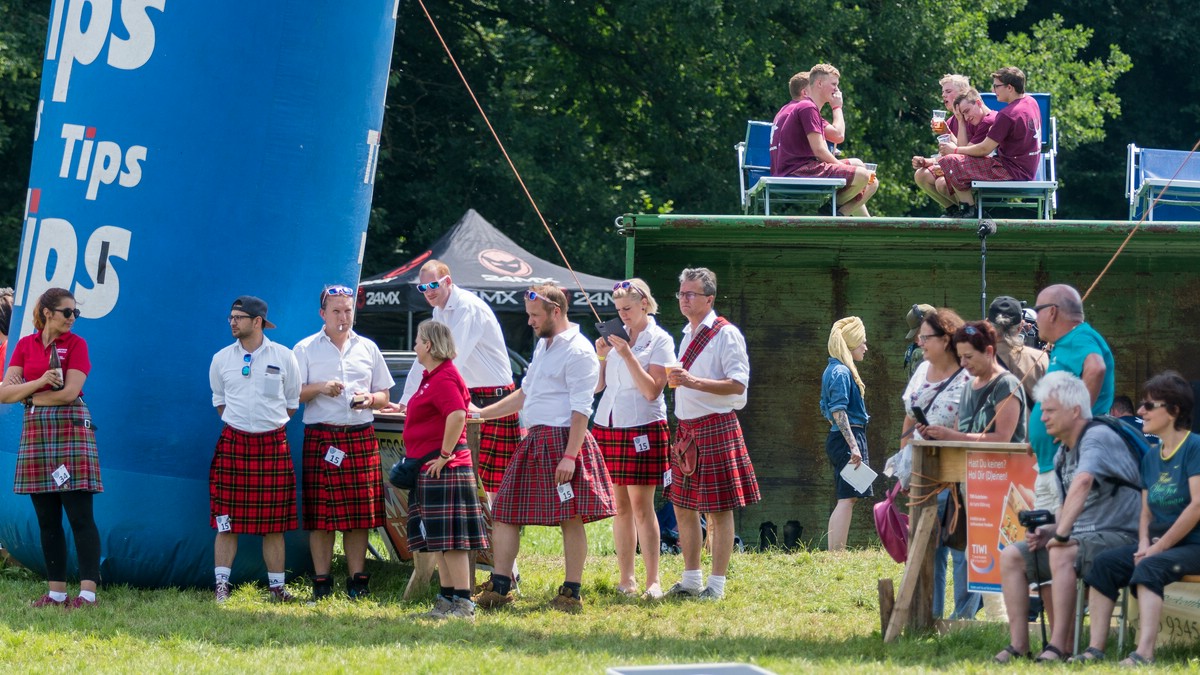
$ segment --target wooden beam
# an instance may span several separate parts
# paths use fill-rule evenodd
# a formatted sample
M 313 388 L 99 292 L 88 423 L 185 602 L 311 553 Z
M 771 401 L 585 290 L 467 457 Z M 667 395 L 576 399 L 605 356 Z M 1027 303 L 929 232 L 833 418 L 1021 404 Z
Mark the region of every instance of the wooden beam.
M 894 587 L 893 580 L 889 578 L 883 578 L 878 580 L 878 589 L 881 625 L 881 635 L 886 635 L 895 602 Z
M 885 643 L 895 641 L 909 622 L 913 612 L 919 577 L 923 566 L 911 564 L 911 561 L 923 559 L 933 546 L 934 533 L 938 530 L 937 508 L 923 508 L 921 512 L 914 537 L 909 546 L 909 554 L 910 564 L 906 565 L 900 588 L 887 630 L 884 636 Z

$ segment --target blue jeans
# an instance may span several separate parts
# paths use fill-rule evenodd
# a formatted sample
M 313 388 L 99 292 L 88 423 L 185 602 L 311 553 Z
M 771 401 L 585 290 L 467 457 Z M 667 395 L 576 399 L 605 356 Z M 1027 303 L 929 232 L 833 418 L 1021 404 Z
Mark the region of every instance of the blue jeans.
M 953 579 L 955 610 L 949 619 L 973 619 L 982 607 L 982 594 L 968 592 L 968 564 L 965 552 L 940 545 L 935 552 L 932 608 L 933 618 L 942 618 L 944 614 L 946 585 L 947 553 L 951 557 L 953 568 Z M 944 515 L 949 501 L 949 491 L 942 491 L 938 496 L 939 523 Z

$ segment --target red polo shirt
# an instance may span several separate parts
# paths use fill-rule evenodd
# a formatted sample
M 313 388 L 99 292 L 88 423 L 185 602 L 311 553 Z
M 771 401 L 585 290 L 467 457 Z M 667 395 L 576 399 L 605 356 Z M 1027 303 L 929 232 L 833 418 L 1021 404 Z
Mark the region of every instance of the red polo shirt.
M 469 392 L 464 380 L 452 361 L 447 360 L 432 370 L 424 373 L 419 387 L 407 404 L 405 426 L 403 436 L 407 458 L 419 459 L 432 451 L 441 451 L 447 416 L 456 411 L 467 411 L 470 398 Z M 447 467 L 471 466 L 471 455 L 469 449 L 457 451 Z M 458 443 L 466 446 L 466 430 L 465 425 Z
M 18 366 L 23 368 L 23 377 L 27 382 L 38 379 L 49 369 L 50 346 L 43 346 L 41 330 L 21 338 L 16 345 L 8 367 Z M 88 376 L 91 366 L 87 344 L 83 339 L 73 333 L 69 332 L 57 337 L 53 346 L 57 349 L 64 376 L 70 370 L 77 370 Z M 38 391 L 50 391 L 49 385 Z

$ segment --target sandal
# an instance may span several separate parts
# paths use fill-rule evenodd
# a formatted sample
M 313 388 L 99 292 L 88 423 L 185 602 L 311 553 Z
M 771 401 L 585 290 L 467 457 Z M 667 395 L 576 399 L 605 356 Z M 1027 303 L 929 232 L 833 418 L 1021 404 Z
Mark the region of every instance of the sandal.
M 1106 655 L 1104 651 L 1094 647 L 1090 646 L 1082 652 L 1068 659 L 1068 663 L 1089 663 L 1106 660 Z
M 993 662 L 999 664 L 1006 664 L 1019 659 L 1032 659 L 1032 654 L 1028 651 L 1024 653 L 1019 652 L 1013 645 L 1009 644 L 998 654 L 993 658 Z
M 1047 644 L 1041 654 L 1039 654 L 1035 661 L 1039 663 L 1063 661 L 1067 658 L 1066 654 L 1058 648 L 1052 644 Z M 1053 657 L 1046 657 L 1047 653 L 1053 654 Z
M 1130 667 L 1136 667 L 1152 665 L 1154 662 L 1154 658 L 1147 659 L 1135 651 L 1130 653 L 1128 657 L 1120 662 L 1118 665 Z

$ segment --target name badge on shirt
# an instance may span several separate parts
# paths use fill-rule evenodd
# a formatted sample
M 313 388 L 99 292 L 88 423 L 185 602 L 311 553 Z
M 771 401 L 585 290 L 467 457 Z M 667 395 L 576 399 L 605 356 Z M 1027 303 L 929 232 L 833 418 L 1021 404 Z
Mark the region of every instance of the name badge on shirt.
M 663 487 L 669 487 L 673 482 L 673 477 L 671 469 L 667 469 L 663 475 Z
M 564 502 L 574 498 L 574 493 L 570 483 L 558 484 L 557 489 L 558 495 L 560 502 Z
M 218 532 L 227 532 L 231 531 L 230 515 L 219 515 L 215 517 L 216 525 Z
M 648 435 L 641 435 L 634 437 L 633 442 L 634 448 L 636 453 L 643 453 L 649 451 L 650 445 Z
M 324 459 L 327 462 L 337 467 L 340 467 L 345 457 L 345 452 L 331 445 L 328 449 Z
M 64 465 L 60 464 L 52 473 L 52 477 L 55 482 L 56 486 L 60 487 L 66 483 L 70 478 L 70 474 Z

